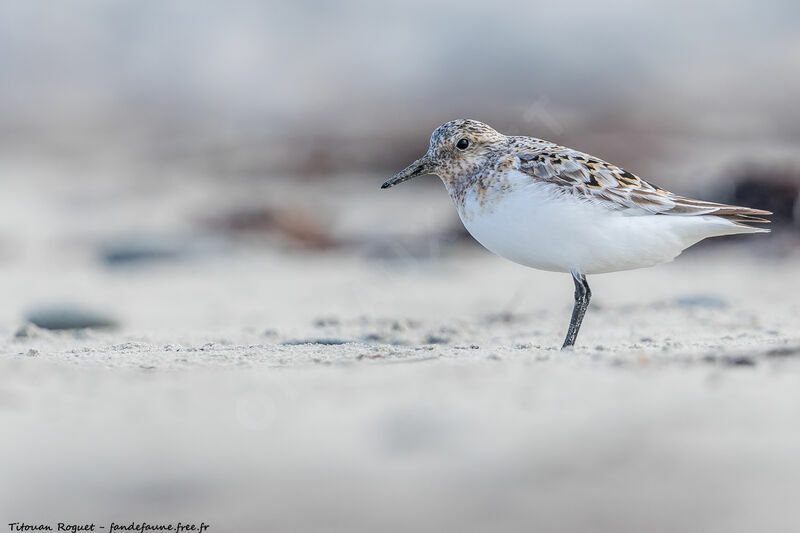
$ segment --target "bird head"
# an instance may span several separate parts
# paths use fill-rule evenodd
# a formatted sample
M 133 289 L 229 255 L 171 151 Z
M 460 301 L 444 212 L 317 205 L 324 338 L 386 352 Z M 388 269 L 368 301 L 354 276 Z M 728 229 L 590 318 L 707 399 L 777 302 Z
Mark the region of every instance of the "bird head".
M 461 176 L 467 175 L 487 162 L 495 148 L 503 144 L 506 137 L 482 122 L 466 119 L 461 119 L 444 123 L 433 132 L 426 154 L 382 184 L 381 188 L 385 189 L 416 177 L 428 174 L 436 174 L 447 184 L 452 184 Z

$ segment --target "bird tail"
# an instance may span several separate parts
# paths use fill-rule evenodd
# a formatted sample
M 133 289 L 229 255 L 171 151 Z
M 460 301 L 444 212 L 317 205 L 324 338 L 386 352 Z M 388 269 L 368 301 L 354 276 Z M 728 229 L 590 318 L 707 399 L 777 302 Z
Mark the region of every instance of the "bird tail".
M 677 197 L 674 208 L 667 213 L 672 214 L 702 216 L 716 216 L 732 223 L 738 227 L 749 229 L 740 233 L 768 233 L 769 229 L 751 226 L 750 224 L 769 224 L 770 220 L 762 217 L 774 214 L 772 212 L 760 209 L 709 202 L 682 197 Z
M 740 227 L 749 229 L 753 233 L 769 233 L 771 229 L 751 226 L 750 224 L 768 224 L 772 221 L 762 217 L 772 215 L 772 212 L 763 210 L 744 207 L 732 206 L 726 206 L 722 213 L 712 213 L 731 222 Z

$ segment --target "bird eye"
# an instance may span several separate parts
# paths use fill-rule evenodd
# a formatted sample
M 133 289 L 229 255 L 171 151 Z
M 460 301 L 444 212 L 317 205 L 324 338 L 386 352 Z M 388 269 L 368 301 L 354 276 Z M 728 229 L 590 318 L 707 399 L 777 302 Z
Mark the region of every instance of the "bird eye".
M 469 140 L 465 138 L 461 138 L 457 143 L 456 146 L 459 150 L 466 150 L 470 144 Z

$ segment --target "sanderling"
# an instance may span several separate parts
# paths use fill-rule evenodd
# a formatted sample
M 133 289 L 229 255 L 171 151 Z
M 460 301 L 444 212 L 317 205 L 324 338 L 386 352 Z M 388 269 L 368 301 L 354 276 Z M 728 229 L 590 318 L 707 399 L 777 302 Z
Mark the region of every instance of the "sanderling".
M 385 189 L 420 175 L 434 174 L 440 177 L 456 206 L 462 222 L 471 235 L 488 250 L 517 263 L 542 270 L 571 273 L 575 284 L 574 307 L 562 349 L 574 344 L 591 296 L 587 275 L 647 267 L 671 261 L 685 249 L 705 238 L 732 234 L 769 232 L 747 224 L 770 222 L 759 216 L 772 214 L 767 211 L 696 200 L 671 193 L 596 157 L 540 139 L 522 136 L 504 136 L 482 122 L 471 120 L 454 120 L 441 125 L 432 133 L 428 153 L 381 185 Z

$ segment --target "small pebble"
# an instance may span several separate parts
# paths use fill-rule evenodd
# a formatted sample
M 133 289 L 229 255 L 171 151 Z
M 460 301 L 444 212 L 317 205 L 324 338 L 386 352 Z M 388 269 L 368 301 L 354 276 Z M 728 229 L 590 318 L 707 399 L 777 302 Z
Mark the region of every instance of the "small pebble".
M 450 342 L 450 338 L 440 336 L 432 334 L 427 336 L 424 342 L 427 344 L 446 344 Z

